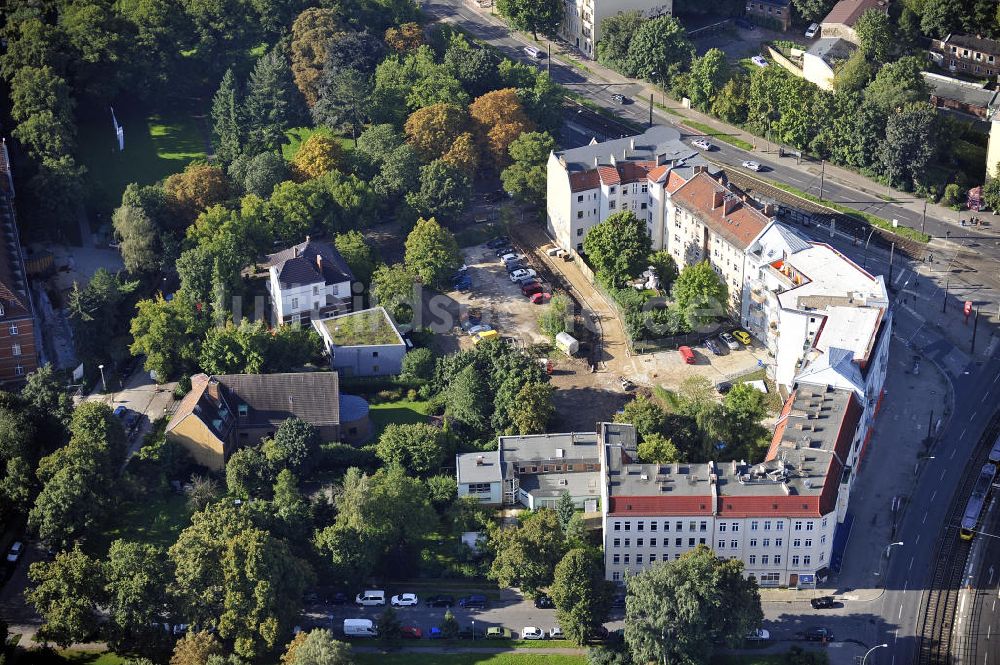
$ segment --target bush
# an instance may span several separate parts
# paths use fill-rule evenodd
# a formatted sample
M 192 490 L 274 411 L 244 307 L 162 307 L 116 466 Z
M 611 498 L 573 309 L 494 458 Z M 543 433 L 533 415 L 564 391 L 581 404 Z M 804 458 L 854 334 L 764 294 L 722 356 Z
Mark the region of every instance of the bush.
M 961 209 L 962 206 L 965 200 L 965 193 L 961 186 L 956 183 L 952 183 L 945 186 L 944 195 L 942 203 L 955 209 Z
M 372 469 L 378 466 L 378 459 L 372 448 L 357 448 L 343 443 L 323 443 L 320 448 L 320 453 L 316 466 L 325 470 L 354 467 Z
M 431 350 L 427 348 L 416 348 L 405 355 L 403 359 L 401 377 L 412 380 L 429 380 L 433 375 L 435 364 L 434 356 Z

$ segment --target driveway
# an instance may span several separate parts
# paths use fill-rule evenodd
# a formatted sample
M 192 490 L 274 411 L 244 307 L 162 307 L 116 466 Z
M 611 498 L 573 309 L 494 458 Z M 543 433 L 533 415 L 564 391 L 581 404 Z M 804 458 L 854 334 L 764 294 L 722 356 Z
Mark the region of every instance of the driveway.
M 103 394 L 96 391 L 85 397 L 83 401 L 98 401 L 106 403 L 113 409 L 122 406 L 140 415 L 135 431 L 129 438 L 128 459 L 142 446 L 144 437 L 152 428 L 153 422 L 173 412 L 177 404 L 172 395 L 177 382 L 159 385 L 151 380 L 148 373 L 139 369 L 123 382 L 113 376 L 107 376 L 109 392 Z M 119 390 L 112 390 L 117 386 L 121 386 Z

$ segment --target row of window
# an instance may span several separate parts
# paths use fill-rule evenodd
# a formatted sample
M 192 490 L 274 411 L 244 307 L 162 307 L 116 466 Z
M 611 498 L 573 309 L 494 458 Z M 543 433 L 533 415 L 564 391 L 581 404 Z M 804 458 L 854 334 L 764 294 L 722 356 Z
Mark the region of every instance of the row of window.
M 468 494 L 491 494 L 491 483 L 471 483 L 467 485 L 468 489 Z
M 784 531 L 785 520 L 749 520 L 749 531 L 772 531 Z M 649 520 L 647 529 L 652 532 L 658 532 L 662 523 L 662 531 L 667 532 L 671 531 L 671 520 Z M 791 526 L 793 531 L 813 531 L 815 527 L 815 520 L 793 520 Z M 740 531 L 741 523 L 736 521 L 731 522 L 719 521 L 717 526 L 720 533 L 729 531 L 734 533 Z M 687 520 L 688 531 L 706 532 L 708 524 L 707 520 Z M 629 521 L 612 521 L 612 530 L 630 532 L 633 523 Z M 673 520 L 674 532 L 684 532 L 684 520 Z M 647 522 L 643 520 L 635 521 L 635 531 L 642 532 L 646 530 Z M 822 529 L 828 525 L 828 518 L 822 518 L 821 523 Z
M 637 553 L 634 558 L 634 564 L 641 565 L 647 561 L 652 564 L 659 560 L 666 561 L 670 558 L 670 554 L 664 554 L 659 559 L 656 553 L 645 554 Z M 790 557 L 791 567 L 808 567 L 812 565 L 812 557 L 808 555 L 794 555 Z M 759 555 L 760 565 L 764 566 L 773 565 L 777 566 L 782 564 L 783 559 L 782 555 L 765 555 Z M 612 554 L 612 565 L 623 565 L 627 566 L 632 564 L 632 556 L 627 554 Z M 758 565 L 758 555 L 748 555 L 747 560 L 747 565 L 752 566 Z M 673 553 L 674 560 L 679 559 L 681 553 Z M 821 563 L 824 559 L 824 555 L 820 554 L 819 559 Z M 613 573 L 613 579 L 617 579 L 617 573 Z M 735 559 L 735 556 L 731 555 L 727 558 Z
M 597 466 L 591 462 L 586 464 L 559 464 L 551 465 L 545 464 L 539 467 L 538 465 L 522 465 L 518 468 L 519 473 L 547 473 L 551 471 L 560 472 L 564 470 L 564 465 L 567 472 L 585 470 L 591 472 L 597 470 Z
M 695 532 L 693 531 L 707 532 L 708 521 L 700 521 L 692 520 L 688 522 L 688 531 Z M 613 531 L 631 531 L 631 527 L 632 523 L 628 521 L 623 522 L 615 521 L 612 524 Z M 651 520 L 648 524 L 650 532 L 657 532 L 660 525 L 659 521 Z M 676 520 L 674 523 L 674 531 L 679 532 L 684 532 L 684 524 L 682 520 Z M 647 523 L 644 521 L 637 521 L 635 524 L 637 532 L 644 532 Z M 671 531 L 670 520 L 662 520 L 662 531 L 667 532 Z
M 636 538 L 634 544 L 636 548 L 650 547 L 655 549 L 658 545 L 658 540 L 655 536 L 647 539 L 643 538 Z M 617 538 L 612 539 L 612 547 L 616 549 L 623 548 L 631 548 L 633 543 L 631 538 Z M 800 539 L 796 538 L 792 540 L 792 548 L 811 548 L 813 544 L 813 538 Z M 717 541 L 717 549 L 725 549 L 728 542 L 720 537 Z M 760 541 L 764 548 L 772 547 L 772 538 L 765 538 Z M 758 548 L 758 538 L 752 538 L 747 541 L 750 548 Z M 729 547 L 734 549 L 740 547 L 739 540 L 732 538 L 729 542 Z M 774 538 L 773 546 L 779 548 L 783 546 L 783 538 Z M 674 547 L 682 547 L 682 538 L 676 538 Z M 669 547 L 669 538 L 664 537 L 662 541 L 663 547 Z M 820 544 L 826 544 L 826 535 L 820 537 Z M 693 542 L 694 538 L 688 541 Z
M 975 52 L 974 55 L 975 60 L 980 61 L 983 59 L 983 53 L 979 52 Z M 966 58 L 970 57 L 970 51 L 967 49 L 962 49 L 961 56 Z M 995 60 L 995 56 L 991 55 L 987 55 L 986 60 L 992 64 Z M 958 55 L 958 48 L 955 46 L 951 46 L 951 53 Z

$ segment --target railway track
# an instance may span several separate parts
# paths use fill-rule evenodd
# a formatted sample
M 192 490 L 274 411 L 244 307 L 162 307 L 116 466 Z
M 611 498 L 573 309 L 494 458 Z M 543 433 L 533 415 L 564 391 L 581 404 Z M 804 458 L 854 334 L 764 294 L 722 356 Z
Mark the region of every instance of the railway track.
M 958 598 L 971 544 L 959 538 L 959 526 L 965 506 L 978 476 L 978 469 L 985 463 L 988 453 L 1000 430 L 1000 411 L 994 416 L 965 467 L 962 483 L 953 496 L 937 548 L 932 583 L 926 599 L 919 637 L 918 665 L 950 665 L 954 656 L 953 629 Z

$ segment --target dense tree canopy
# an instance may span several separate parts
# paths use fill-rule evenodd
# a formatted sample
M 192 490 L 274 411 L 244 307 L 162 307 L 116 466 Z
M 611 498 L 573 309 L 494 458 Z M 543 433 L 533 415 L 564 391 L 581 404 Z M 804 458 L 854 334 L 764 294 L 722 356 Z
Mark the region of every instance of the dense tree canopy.
M 539 32 L 554 37 L 564 17 L 564 4 L 559 0 L 498 0 L 497 9 L 501 15 L 508 19 L 515 28 L 530 32 L 536 40 Z
M 550 509 L 542 509 L 533 513 L 517 528 L 497 528 L 491 531 L 490 538 L 495 557 L 487 575 L 504 587 L 517 586 L 527 594 L 532 595 L 552 583 L 556 567 L 566 552 L 562 530 L 556 513 Z
M 605 581 L 603 559 L 599 552 L 581 548 L 568 551 L 555 567 L 554 580 L 550 591 L 556 606 L 556 617 L 567 638 L 579 645 L 585 645 L 596 628 L 603 624 L 610 606 L 611 597 L 609 583 Z
M 640 273 L 645 266 L 652 247 L 650 238 L 643 220 L 638 219 L 634 213 L 628 210 L 609 215 L 604 221 L 588 230 L 583 242 L 588 261 L 602 282 L 617 287 Z
M 428 219 L 419 219 L 406 240 L 405 263 L 408 271 L 420 279 L 424 284 L 441 287 L 461 264 L 461 255 L 453 235 L 432 217 Z

